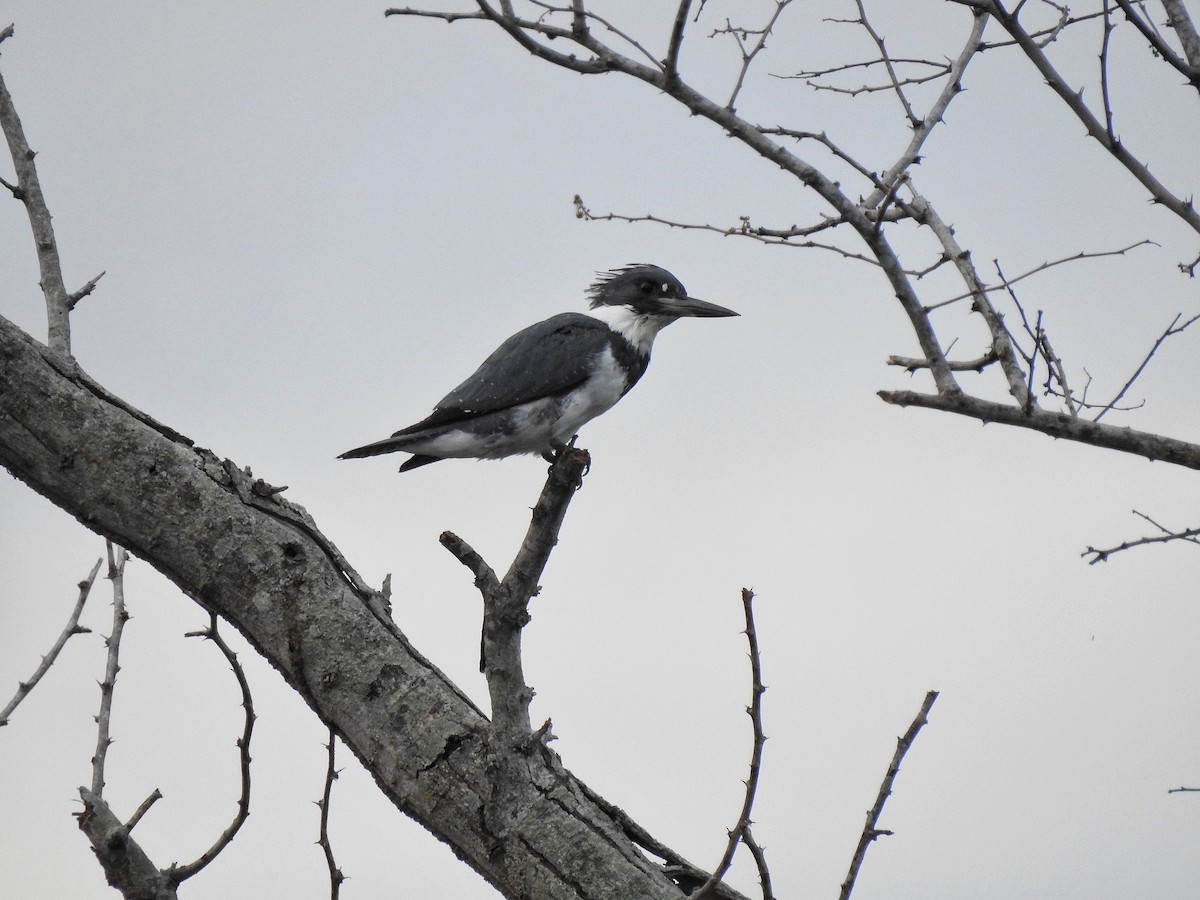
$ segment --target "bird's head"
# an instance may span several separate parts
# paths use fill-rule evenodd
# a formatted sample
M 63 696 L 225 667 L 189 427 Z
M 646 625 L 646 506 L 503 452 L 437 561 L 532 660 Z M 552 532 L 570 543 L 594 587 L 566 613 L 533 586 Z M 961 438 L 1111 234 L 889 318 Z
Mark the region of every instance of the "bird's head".
M 667 270 L 654 265 L 634 264 L 600 274 L 598 280 L 589 288 L 590 308 L 594 310 L 603 307 L 625 307 L 642 316 L 649 316 L 669 320 L 687 316 L 698 317 L 726 317 L 740 315 L 733 310 L 688 296 L 683 284 Z

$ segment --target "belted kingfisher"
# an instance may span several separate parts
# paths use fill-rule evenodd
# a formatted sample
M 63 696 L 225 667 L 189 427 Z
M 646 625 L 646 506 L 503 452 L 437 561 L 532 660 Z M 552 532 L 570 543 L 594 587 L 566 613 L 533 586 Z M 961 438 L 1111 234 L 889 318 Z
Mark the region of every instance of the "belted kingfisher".
M 341 453 L 340 459 L 368 457 L 402 450 L 414 454 L 399 467 L 402 472 L 447 458 L 495 459 L 521 454 L 541 454 L 549 459 L 586 423 L 611 408 L 636 384 L 648 366 L 653 341 L 660 330 L 681 317 L 723 317 L 740 315 L 730 309 L 689 296 L 677 277 L 659 266 L 637 264 L 602 273 L 588 291 L 591 313 L 561 313 L 522 330 L 503 342 L 471 376 L 442 399 L 430 416 L 379 441 Z

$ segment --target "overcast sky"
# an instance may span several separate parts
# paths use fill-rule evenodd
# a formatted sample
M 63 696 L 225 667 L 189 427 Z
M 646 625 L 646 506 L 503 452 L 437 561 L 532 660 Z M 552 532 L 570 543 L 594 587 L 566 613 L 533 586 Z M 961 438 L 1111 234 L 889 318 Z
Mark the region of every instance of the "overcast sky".
M 87 372 L 132 404 L 289 492 L 373 585 L 392 572 L 396 620 L 419 648 L 482 704 L 487 699 L 477 663 L 480 604 L 470 576 L 436 541 L 447 527 L 506 569 L 546 473 L 541 460 L 450 461 L 398 476 L 399 457 L 340 462 L 335 455 L 418 420 L 509 333 L 556 312 L 582 309 L 595 271 L 644 260 L 670 268 L 694 295 L 738 309 L 741 319 L 683 320 L 660 335 L 648 375 L 617 408 L 582 431 L 594 466 L 567 519 L 524 640 L 536 722 L 551 716 L 565 765 L 697 864 L 715 865 L 738 813 L 749 754 L 748 678 L 739 589 L 755 588 L 766 683 L 766 764 L 754 818 L 781 898 L 835 896 L 893 748 L 930 688 L 943 693 L 898 779 L 856 898 L 1191 898 L 1200 883 L 1200 798 L 1166 789 L 1200 782 L 1200 558 L 1191 544 L 1140 549 L 1088 567 L 1080 551 L 1148 533 L 1135 508 L 1174 528 L 1200 525 L 1190 471 L 879 401 L 877 389 L 929 385 L 883 364 L 888 354 L 915 354 L 915 342 L 888 286 L 872 267 L 817 250 L 791 250 L 649 225 L 578 222 L 571 206 L 717 224 L 803 225 L 825 210 L 796 184 L 663 96 L 614 75 L 589 79 L 541 64 L 486 25 L 383 18 L 383 4 L 0 2 L 0 25 L 16 23 L 0 62 L 37 157 L 70 287 L 108 272 L 74 315 L 74 352 Z M 977 60 L 915 177 L 989 277 L 993 258 L 1011 275 L 1056 257 L 1156 241 L 1126 256 L 1063 266 L 1021 285 L 1022 303 L 1040 311 L 1072 375 L 1102 397 L 1117 390 L 1176 313 L 1198 313 L 1196 286 L 1174 269 L 1198 244 L 1104 156 L 1017 57 L 998 49 Z M 159 865 L 195 858 L 235 812 L 240 711 L 235 683 L 214 648 L 182 635 L 208 623 L 200 609 L 136 559 L 127 574 L 130 611 L 115 707 L 106 796 L 126 816 L 156 787 L 164 794 L 135 832 Z M 75 822 L 78 784 L 88 782 L 110 596 L 100 583 L 61 661 L 0 734 L 0 882 L 7 897 L 113 897 Z M 228 629 L 246 664 L 257 708 L 252 816 L 231 849 L 183 890 L 190 898 L 326 895 L 324 860 L 315 843 L 326 734 L 304 704 Z M 6 474 L 0 483 L 0 703 L 53 642 L 103 542 Z M 853 15 L 853 4 L 811 0 L 790 10 L 738 106 L 756 120 L 827 132 L 882 170 L 909 137 L 893 99 L 825 94 L 770 76 L 862 57 L 863 33 L 819 20 Z M 330 834 L 349 897 L 494 897 L 496 892 L 384 799 L 345 749 Z M 1195 99 L 1167 73 L 1145 72 L 1146 52 L 1126 26 L 1117 32 L 1113 94 L 1121 136 L 1184 196 L 1200 181 Z M 1169 340 L 1129 397 L 1145 407 L 1106 420 L 1196 441 L 1196 331 Z M 0 201 L 0 313 L 43 338 L 44 312 L 24 209 Z M 881 22 L 894 55 L 955 56 L 970 16 L 945 2 L 888 2 Z M 729 46 L 706 44 L 699 28 L 683 72 L 723 102 L 733 73 Z M 660 53 L 670 10 L 617 2 L 612 12 Z M 985 334 L 964 308 L 945 318 L 963 357 L 982 352 Z M 1094 77 L 1097 29 L 1062 47 Z M 753 895 L 754 872 L 739 863 L 731 881 Z M 932 279 L 926 303 L 954 289 Z

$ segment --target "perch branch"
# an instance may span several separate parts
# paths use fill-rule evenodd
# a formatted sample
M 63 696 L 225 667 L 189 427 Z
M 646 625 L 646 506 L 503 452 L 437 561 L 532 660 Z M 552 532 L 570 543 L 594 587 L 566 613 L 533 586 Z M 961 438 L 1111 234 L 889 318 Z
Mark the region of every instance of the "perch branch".
M 534 509 L 524 541 L 503 580 L 498 579 L 494 571 L 471 546 L 452 532 L 443 532 L 439 541 L 473 573 L 484 602 L 481 667 L 487 678 L 491 700 L 493 729 L 511 738 L 530 735 L 531 729 L 528 708 L 533 693 L 525 683 L 521 655 L 521 631 L 529 621 L 528 604 L 538 590 L 538 581 L 547 563 L 570 502 L 590 462 L 587 451 L 567 446 L 557 456 L 550 468 L 546 483 Z

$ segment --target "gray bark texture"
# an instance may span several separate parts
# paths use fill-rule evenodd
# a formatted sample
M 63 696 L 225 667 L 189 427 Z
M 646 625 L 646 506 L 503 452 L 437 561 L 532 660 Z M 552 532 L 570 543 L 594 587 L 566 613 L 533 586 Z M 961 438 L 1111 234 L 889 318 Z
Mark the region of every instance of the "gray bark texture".
M 700 871 L 660 845 L 579 783 L 538 738 L 499 747 L 487 718 L 439 669 L 415 650 L 383 610 L 383 598 L 366 587 L 303 509 L 280 498 L 270 487 L 114 397 L 84 374 L 72 359 L 40 344 L 0 317 L 0 465 L 89 528 L 123 546 L 172 580 L 186 595 L 234 625 L 355 753 L 393 803 L 446 843 L 507 898 L 679 898 Z M 675 881 L 636 848 L 630 833 L 666 857 Z M 722 886 L 716 896 L 740 897 Z

